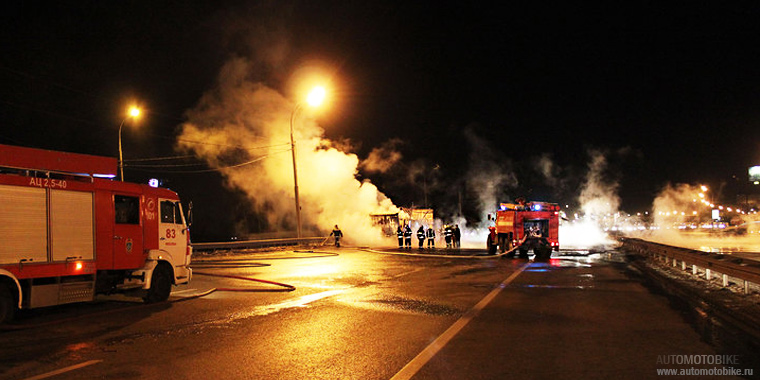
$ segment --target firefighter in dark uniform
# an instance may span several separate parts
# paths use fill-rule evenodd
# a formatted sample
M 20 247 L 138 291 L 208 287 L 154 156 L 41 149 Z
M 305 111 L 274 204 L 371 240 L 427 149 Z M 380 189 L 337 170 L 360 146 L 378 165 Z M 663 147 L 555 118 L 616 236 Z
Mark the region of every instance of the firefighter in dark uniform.
M 448 225 L 447 224 L 444 228 L 444 236 L 447 248 L 452 248 L 452 240 L 453 234 L 452 227 Z
M 454 226 L 453 231 L 453 238 L 452 236 L 453 244 L 454 248 L 460 248 L 461 233 L 458 224 Z
M 427 234 L 427 238 L 428 244 L 427 242 L 428 249 L 435 248 L 434 244 L 435 236 L 435 231 L 432 225 L 427 231 L 426 234 Z
M 399 225 L 397 228 L 396 234 L 397 234 L 399 248 L 403 248 L 404 233 L 402 227 Z
M 411 249 L 412 234 L 412 230 L 409 224 L 407 224 L 404 228 L 404 248 L 409 249 Z
M 423 249 L 424 248 L 425 234 L 425 230 L 423 226 L 421 225 L 417 231 L 416 233 L 419 243 L 419 249 Z
M 330 235 L 330 236 L 334 236 L 335 244 L 336 247 L 340 247 L 340 240 L 343 236 L 343 234 L 341 230 L 339 228 L 336 224 L 333 230 Z

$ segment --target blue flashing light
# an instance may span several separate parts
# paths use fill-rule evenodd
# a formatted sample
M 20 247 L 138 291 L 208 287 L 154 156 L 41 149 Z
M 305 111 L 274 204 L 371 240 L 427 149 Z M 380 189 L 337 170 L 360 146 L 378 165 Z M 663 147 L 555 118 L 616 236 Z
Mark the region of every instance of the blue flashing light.
M 533 210 L 535 211 L 539 211 L 541 210 L 541 206 L 540 204 L 537 204 L 533 205 Z
M 150 187 L 157 188 L 159 187 L 159 180 L 154 178 L 150 178 L 152 179 L 149 179 L 148 183 Z

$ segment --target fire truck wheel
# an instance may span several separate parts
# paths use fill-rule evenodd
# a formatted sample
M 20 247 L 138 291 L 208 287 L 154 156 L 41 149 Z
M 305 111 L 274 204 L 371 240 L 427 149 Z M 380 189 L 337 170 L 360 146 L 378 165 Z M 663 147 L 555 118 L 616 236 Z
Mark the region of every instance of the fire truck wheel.
M 0 283 L 0 324 L 6 323 L 12 320 L 16 310 L 15 300 L 9 288 L 4 284 Z
M 535 249 L 534 250 L 536 254 L 536 260 L 549 260 L 551 256 L 552 248 L 548 245 L 542 245 L 544 244 L 540 245 Z
M 159 264 L 154 271 L 151 278 L 151 286 L 143 300 L 147 303 L 153 303 L 165 301 L 168 299 L 171 292 L 172 280 L 172 274 L 171 269 L 164 264 Z

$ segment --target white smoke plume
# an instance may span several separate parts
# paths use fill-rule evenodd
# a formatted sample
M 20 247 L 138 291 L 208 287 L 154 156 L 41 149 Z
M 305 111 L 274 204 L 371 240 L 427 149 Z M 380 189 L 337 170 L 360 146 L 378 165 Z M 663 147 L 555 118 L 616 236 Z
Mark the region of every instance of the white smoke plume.
M 492 212 L 497 208 L 499 203 L 508 200 L 502 198 L 509 190 L 517 187 L 518 181 L 513 169 L 511 160 L 503 156 L 492 148 L 488 141 L 476 134 L 473 128 L 466 128 L 464 134 L 470 148 L 469 160 L 470 164 L 466 181 L 467 186 L 477 197 L 482 216 L 481 220 L 487 220 L 487 214 Z
M 710 203 L 714 204 L 716 209 L 720 206 L 709 199 L 710 195 L 702 190 L 700 186 L 685 184 L 672 185 L 668 183 L 654 200 L 652 213 L 655 229 L 634 235 L 642 238 L 666 244 L 701 250 L 729 253 L 735 251 L 746 251 L 755 252 L 760 251 L 760 231 L 757 214 L 743 214 L 732 208 L 730 212 L 726 206 L 721 211 L 722 215 L 727 217 L 731 223 L 725 223 L 726 228 L 705 228 L 705 226 L 714 226 L 711 222 L 713 208 Z M 700 197 L 700 193 L 704 195 L 705 201 Z M 716 227 L 721 223 L 715 223 Z
M 559 169 L 558 167 L 551 158 L 551 157 L 548 153 L 544 153 L 535 161 L 534 166 L 537 171 L 542 174 L 543 178 L 547 185 L 553 186 L 557 186 L 560 182 L 559 177 Z
M 688 219 L 694 219 L 693 212 L 699 213 L 707 206 L 703 205 L 699 196 L 702 190 L 698 187 L 685 184 L 681 184 L 674 186 L 668 183 L 653 201 L 653 220 L 655 225 L 662 226 L 666 230 L 670 230 L 672 226 L 677 229 L 677 225 L 687 222 Z
M 619 214 L 618 210 L 620 202 L 617 192 L 619 184 L 605 175 L 608 168 L 607 159 L 602 151 L 590 150 L 588 170 L 578 198 L 583 215 L 578 219 L 573 218 L 560 224 L 560 247 L 585 249 L 597 246 L 609 246 L 615 243 L 605 230 L 605 225 Z
M 586 181 L 583 186 L 579 197 L 579 201 L 582 206 L 582 210 L 588 215 L 611 215 L 618 212 L 620 201 L 617 191 L 619 185 L 616 181 L 608 179 L 605 175 L 607 168 L 607 160 L 605 156 L 601 151 L 593 150 L 589 152 L 590 157 L 589 170 L 586 176 Z
M 295 105 L 275 90 L 250 79 L 250 63 L 239 57 L 227 63 L 221 71 L 216 88 L 204 94 L 194 109 L 187 111 L 188 120 L 183 126 L 177 144 L 180 150 L 192 152 L 223 174 L 228 186 L 240 189 L 246 193 L 254 211 L 266 215 L 270 230 L 296 230 L 293 171 L 289 137 L 291 114 Z M 294 121 L 302 223 L 305 237 L 331 230 L 336 223 L 343 231 L 347 242 L 369 244 L 378 243 L 382 235 L 377 227 L 373 226 L 369 214 L 380 212 L 399 212 L 395 205 L 369 181 L 360 182 L 354 178 L 359 164 L 358 156 L 338 150 L 333 143 L 324 137 L 323 129 L 312 120 L 305 109 L 296 114 Z
M 391 169 L 395 165 L 402 160 L 403 156 L 398 147 L 403 143 L 401 139 L 396 138 L 388 141 L 381 146 L 372 149 L 366 159 L 361 162 L 360 167 L 362 169 L 368 173 L 384 173 Z

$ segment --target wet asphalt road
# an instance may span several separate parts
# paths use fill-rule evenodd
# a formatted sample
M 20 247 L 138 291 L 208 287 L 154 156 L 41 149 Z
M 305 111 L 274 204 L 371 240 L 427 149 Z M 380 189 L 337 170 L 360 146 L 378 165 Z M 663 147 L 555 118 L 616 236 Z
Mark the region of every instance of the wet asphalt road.
M 97 303 L 62 306 L 23 313 L 14 327 L 29 327 L 18 331 L 0 331 L 0 379 L 24 379 L 63 370 L 54 379 L 390 379 L 394 379 L 615 378 L 657 378 L 656 369 L 690 367 L 657 363 L 660 355 L 715 354 L 665 298 L 648 291 L 628 270 L 618 253 L 559 252 L 549 263 L 536 263 L 529 260 L 483 257 L 418 257 L 349 248 L 327 249 L 313 252 L 287 251 L 223 257 L 199 257 L 194 271 L 257 278 L 289 284 L 297 290 L 283 293 L 284 287 L 235 279 L 196 275 L 190 285 L 175 288 L 171 303 L 147 306 L 124 296 L 101 297 Z M 180 300 L 213 288 L 260 290 L 254 292 L 218 291 L 201 298 Z

